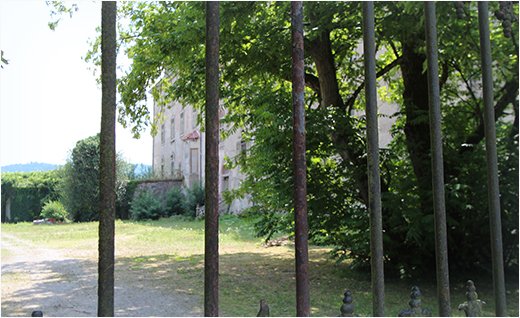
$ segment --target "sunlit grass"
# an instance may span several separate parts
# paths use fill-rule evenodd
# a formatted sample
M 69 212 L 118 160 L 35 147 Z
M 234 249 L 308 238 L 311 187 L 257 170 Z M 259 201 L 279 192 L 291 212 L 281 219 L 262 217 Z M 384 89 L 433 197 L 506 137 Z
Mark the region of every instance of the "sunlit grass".
M 226 216 L 220 218 L 220 256 L 220 314 L 226 316 L 256 316 L 260 299 L 266 299 L 271 308 L 271 316 L 295 316 L 294 245 L 265 248 L 261 245 L 262 240 L 255 237 L 251 222 L 242 218 Z M 116 221 L 116 280 L 118 275 L 145 277 L 158 287 L 167 290 L 191 294 L 203 299 L 204 255 L 204 221 L 176 217 L 154 221 L 141 222 L 129 221 Z M 369 317 L 372 313 L 370 278 L 369 273 L 360 273 L 352 270 L 347 262 L 339 264 L 329 258 L 328 248 L 310 247 L 310 272 L 311 312 L 313 316 L 339 316 L 344 289 L 352 289 L 356 314 Z M 2 231 L 23 240 L 64 251 L 66 255 L 93 259 L 97 258 L 98 222 L 57 225 L 33 225 L 29 223 L 3 224 Z M 396 316 L 400 309 L 407 309 L 411 284 L 418 284 L 423 292 L 422 304 L 437 314 L 436 289 L 433 281 L 425 279 L 418 282 L 387 279 L 385 286 L 385 308 L 387 316 Z M 485 300 L 484 315 L 489 316 L 494 315 L 494 301 L 490 277 L 470 277 L 476 282 L 480 300 Z M 464 279 L 451 278 L 452 316 L 464 316 L 456 309 L 465 299 Z M 507 281 L 509 316 L 518 316 L 518 281 Z

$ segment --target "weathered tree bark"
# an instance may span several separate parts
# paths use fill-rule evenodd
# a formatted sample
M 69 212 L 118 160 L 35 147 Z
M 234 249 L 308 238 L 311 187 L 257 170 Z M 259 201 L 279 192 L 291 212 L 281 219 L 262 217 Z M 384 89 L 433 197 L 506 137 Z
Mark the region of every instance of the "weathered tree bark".
M 366 120 L 367 150 L 369 197 L 368 212 L 369 210 L 371 276 L 373 316 L 385 317 L 384 310 L 384 260 L 383 237 L 383 225 L 381 195 L 379 160 L 379 144 L 378 121 L 377 114 L 378 110 L 377 103 L 377 87 L 375 66 L 376 62 L 374 2 L 370 1 L 363 2 L 363 18 L 362 22 L 363 34 L 363 41 L 365 96 L 366 101 L 365 106 Z
M 204 316 L 219 316 L 218 295 L 219 256 L 218 247 L 218 229 L 219 225 L 218 204 L 219 190 L 218 192 L 219 164 L 219 119 L 218 115 L 219 103 L 219 29 L 220 22 L 219 13 L 219 3 L 215 1 L 208 1 L 206 5 L 206 101 L 205 107 L 206 121 L 206 138 L 205 149 L 206 153 L 205 170 L 205 253 Z
M 115 130 L 116 108 L 116 16 L 117 6 L 115 1 L 107 1 L 102 3 L 102 41 L 101 45 L 102 57 L 102 109 L 100 143 L 100 195 L 99 240 L 98 285 L 98 316 L 114 316 L 114 268 L 115 202 L 116 198 L 115 189 Z
M 403 43 L 402 58 L 400 65 L 404 84 L 403 99 L 406 117 L 406 121 L 404 130 L 406 138 L 406 143 L 419 189 L 419 194 L 421 201 L 421 208 L 424 215 L 428 215 L 433 214 L 431 161 L 430 136 L 428 98 L 428 86 L 427 73 L 422 71 L 424 63 L 426 59 L 425 55 L 421 53 L 417 53 L 417 47 L 415 43 Z
M 319 81 L 320 93 L 322 97 L 321 102 L 321 106 L 324 107 L 332 106 L 344 109 L 345 106 L 341 97 L 336 76 L 336 72 L 330 39 L 330 35 L 329 31 L 323 31 L 318 38 L 311 42 L 309 53 L 314 59 L 319 77 Z
M 292 77 L 293 130 L 294 199 L 295 221 L 295 261 L 296 283 L 296 305 L 297 317 L 310 316 L 309 274 L 308 253 L 308 234 L 307 205 L 307 180 L 306 176 L 307 170 L 305 153 L 306 149 L 304 94 L 305 81 L 304 62 L 303 8 L 303 1 L 292 1 L 291 5 Z
M 504 113 L 506 109 L 510 104 L 514 104 L 518 96 L 518 90 L 519 84 L 517 78 L 512 78 L 503 86 L 502 90 L 504 93 L 497 101 L 494 107 L 495 120 L 498 120 Z M 484 121 L 482 115 L 479 119 L 479 124 L 473 133 L 469 135 L 463 145 L 459 148 L 459 153 L 463 153 L 471 150 L 484 139 Z
M 343 160 L 353 163 L 357 167 L 354 171 L 358 186 L 360 198 L 365 204 L 368 204 L 368 187 L 366 167 L 367 162 L 362 156 L 365 148 L 362 144 L 352 148 L 354 137 L 349 132 L 353 131 L 347 118 L 345 104 L 340 94 L 339 89 L 330 39 L 330 33 L 325 30 L 319 37 L 309 43 L 307 47 L 310 55 L 313 59 L 317 68 L 320 91 L 321 102 L 320 107 L 334 107 L 338 109 L 338 119 L 335 124 L 335 132 L 332 137 L 334 143 L 339 154 Z

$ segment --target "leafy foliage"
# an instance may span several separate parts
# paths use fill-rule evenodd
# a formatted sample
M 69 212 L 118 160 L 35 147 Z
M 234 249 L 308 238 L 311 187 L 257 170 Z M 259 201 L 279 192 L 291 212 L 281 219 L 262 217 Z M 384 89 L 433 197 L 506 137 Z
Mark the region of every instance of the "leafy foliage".
M 60 192 L 64 206 L 68 210 L 73 221 L 80 222 L 98 220 L 99 216 L 99 162 L 100 158 L 99 139 L 99 134 L 84 139 L 77 142 L 71 153 L 70 157 L 67 163 L 64 167 L 63 179 L 60 188 Z M 134 166 L 127 163 L 116 155 L 116 202 L 117 214 L 121 217 L 126 217 L 128 209 L 128 199 L 130 196 L 126 194 L 129 177 Z
M 201 183 L 197 183 L 188 188 L 187 190 L 184 209 L 184 214 L 191 217 L 196 217 L 196 210 L 197 206 L 203 206 L 205 201 L 205 193 L 204 188 Z
M 310 2 L 305 4 L 306 68 L 308 197 L 311 238 L 316 242 L 336 245 L 336 256 L 353 258 L 356 265 L 366 265 L 369 258 L 366 171 L 363 77 L 363 56 L 358 49 L 361 38 L 361 11 L 359 2 Z M 228 132 L 241 130 L 243 140 L 254 142 L 252 148 L 235 161 L 248 176 L 242 187 L 230 195 L 252 194 L 256 212 L 262 213 L 259 234 L 269 237 L 279 231 L 292 232 L 292 204 L 290 60 L 290 20 L 288 2 L 224 2 L 221 7 L 221 96 L 228 111 L 222 122 L 228 124 Z M 385 101 L 398 106 L 389 149 L 381 151 L 381 163 L 386 269 L 413 275 L 415 271 L 429 270 L 434 263 L 434 244 L 431 187 L 427 83 L 425 73 L 425 48 L 422 4 L 410 2 L 381 2 L 376 4 L 379 91 Z M 490 268 L 490 255 L 486 192 L 477 18 L 475 3 L 454 4 L 437 2 L 441 93 L 442 102 L 446 193 L 451 268 Z M 118 89 L 121 93 L 120 120 L 132 126 L 137 135 L 145 124 L 155 126 L 162 114 L 152 119 L 145 106 L 146 92 L 150 88 L 158 105 L 165 108 L 173 98 L 201 109 L 204 101 L 204 13 L 202 3 L 180 2 L 125 3 L 119 10 L 131 23 L 119 26 L 123 48 L 133 62 L 131 68 L 120 80 Z M 492 3 L 492 10 L 502 10 L 502 15 L 510 17 L 505 27 L 500 14 L 492 20 L 493 75 L 496 87 L 495 109 L 499 130 L 498 139 L 501 192 L 504 221 L 504 241 L 510 265 L 518 266 L 518 166 L 518 36 L 517 4 L 510 6 L 506 15 L 504 6 Z
M 4 69 L 4 65 L 8 65 L 9 64 L 9 60 L 7 60 L 4 56 L 4 51 L 2 50 L 0 50 L 0 68 Z
M 69 212 L 73 221 L 80 222 L 98 220 L 99 215 L 99 135 L 95 135 L 82 140 L 78 141 L 73 149 L 69 160 L 64 168 L 64 177 L 61 189 L 62 199 L 65 207 Z
M 137 180 L 130 179 L 128 182 L 124 183 L 124 189 L 120 191 L 117 197 L 116 202 L 116 214 L 117 218 L 124 219 L 130 219 L 130 205 L 135 193 L 137 187 L 139 183 Z
M 59 221 L 63 221 L 67 220 L 68 216 L 68 212 L 65 209 L 63 205 L 60 201 L 48 201 L 43 207 L 40 216 L 43 218 L 54 218 L 54 219 Z
M 46 1 L 46 5 L 50 8 L 50 14 L 52 21 L 47 23 L 49 28 L 54 31 L 58 25 L 61 20 L 63 15 L 66 14 L 70 16 L 68 17 L 72 19 L 73 13 L 78 11 L 78 5 L 74 3 L 65 3 L 61 1 L 54 0 L 50 1 Z
M 177 187 L 173 187 L 167 194 L 166 203 L 166 216 L 179 215 L 184 214 L 186 206 L 186 197 L 181 188 Z
M 161 203 L 153 194 L 148 191 L 142 191 L 132 200 L 130 210 L 130 214 L 132 219 L 137 220 L 145 220 L 149 219 L 156 220 L 160 218 L 163 213 L 163 208 Z
M 2 220 L 5 221 L 5 212 L 7 200 L 10 199 L 11 219 L 14 220 L 15 218 L 19 221 L 29 221 L 39 216 L 45 202 L 59 199 L 58 187 L 61 176 L 61 170 L 53 170 L 53 171 L 22 173 L 3 173 L 1 178 L 2 206 Z

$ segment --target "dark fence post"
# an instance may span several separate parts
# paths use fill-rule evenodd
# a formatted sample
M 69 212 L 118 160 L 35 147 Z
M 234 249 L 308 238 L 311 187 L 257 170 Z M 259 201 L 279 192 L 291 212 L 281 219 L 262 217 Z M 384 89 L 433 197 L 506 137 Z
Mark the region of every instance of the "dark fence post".
M 218 238 L 218 229 L 219 225 L 218 218 L 218 182 L 219 174 L 218 170 L 219 164 L 219 116 L 218 116 L 219 104 L 219 3 L 215 1 L 206 2 L 206 104 L 205 114 L 206 136 L 205 149 L 206 153 L 205 166 L 205 278 L 204 301 L 204 316 L 218 316 L 219 312 L 218 301 L 218 285 L 219 263 Z
M 382 223 L 381 200 L 380 172 L 379 167 L 379 149 L 378 130 L 377 107 L 376 77 L 375 64 L 375 42 L 374 19 L 374 5 L 372 1 L 363 2 L 363 32 L 364 54 L 365 80 L 366 104 L 367 136 L 368 168 L 368 186 L 369 202 L 368 207 L 370 215 L 370 231 L 371 237 L 370 241 L 371 251 L 371 272 L 373 303 L 373 316 L 384 316 L 384 273 L 383 250 L 383 232 Z
M 438 59 L 437 36 L 435 4 L 433 1 L 424 2 L 427 56 L 428 70 L 428 83 L 430 119 L 431 150 L 432 156 L 432 186 L 433 190 L 435 239 L 436 259 L 437 281 L 437 291 L 439 306 L 439 316 L 451 316 L 449 281 L 448 254 L 446 220 L 444 183 L 443 154 L 442 147 L 440 97 L 438 67 Z
M 98 268 L 98 305 L 97 312 L 98 316 L 114 316 L 114 264 L 115 258 L 114 254 L 115 240 L 115 203 L 116 199 L 115 190 L 115 132 L 116 110 L 116 48 L 117 44 L 116 33 L 117 5 L 115 1 L 107 1 L 102 3 L 101 22 L 102 41 L 101 45 L 102 57 L 101 73 L 102 85 L 102 108 L 100 142 L 100 193 L 99 240 L 98 251 L 99 255 Z
M 466 301 L 458 306 L 458 310 L 464 310 L 466 317 L 480 317 L 482 314 L 482 305 L 486 303 L 478 299 L 478 295 L 476 292 L 476 288 L 472 280 L 468 280 L 466 284 Z
M 309 278 L 308 277 L 308 237 L 306 172 L 306 162 L 305 153 L 306 149 L 305 140 L 304 77 L 304 49 L 303 26 L 303 5 L 302 1 L 292 1 L 291 6 L 292 46 L 292 88 L 293 110 L 293 137 L 294 191 L 295 227 L 295 250 L 297 317 L 310 316 Z
M 412 286 L 410 296 L 409 307 L 411 308 L 402 310 L 398 313 L 398 317 L 431 317 L 432 313 L 430 309 L 426 308 L 422 308 L 422 303 L 421 298 L 422 294 L 418 286 Z
M 353 317 L 355 316 L 354 312 L 355 306 L 354 308 L 352 293 L 351 291 L 347 289 L 344 293 L 344 296 L 342 305 L 340 308 L 340 316 L 343 317 Z
M 478 2 L 478 9 L 482 72 L 484 111 L 484 120 L 487 167 L 488 191 L 488 199 L 490 219 L 492 261 L 496 314 L 498 316 L 506 316 L 507 312 L 506 305 L 505 290 L 504 269 L 501 224 L 498 173 L 495 122 L 493 100 L 493 84 L 491 67 L 492 63 L 491 56 L 488 8 L 488 2 Z

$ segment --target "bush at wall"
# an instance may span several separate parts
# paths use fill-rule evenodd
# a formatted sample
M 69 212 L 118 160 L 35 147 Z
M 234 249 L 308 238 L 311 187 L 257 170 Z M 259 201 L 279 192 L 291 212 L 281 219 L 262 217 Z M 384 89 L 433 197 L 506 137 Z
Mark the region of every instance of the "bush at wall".
M 196 215 L 196 206 L 203 206 L 205 202 L 205 193 L 203 185 L 201 183 L 197 183 L 187 190 L 185 209 L 184 214 L 188 216 L 195 217 Z
M 58 185 L 62 177 L 61 170 L 55 170 L 51 171 L 19 172 L 1 173 L 1 195 L 2 217 L 2 222 L 15 220 L 20 221 L 31 221 L 39 216 L 45 202 L 57 200 L 59 197 Z M 10 219 L 6 216 L 7 203 L 10 202 Z
M 168 192 L 166 200 L 166 216 L 179 215 L 185 213 L 187 200 L 186 197 L 181 188 L 175 187 Z
M 43 206 L 42 211 L 40 215 L 43 218 L 53 218 L 56 220 L 61 221 L 65 221 L 68 217 L 68 213 L 65 209 L 62 203 L 58 201 L 49 201 Z
M 135 220 L 144 220 L 149 219 L 156 220 L 160 218 L 163 212 L 163 208 L 159 200 L 153 196 L 153 194 L 147 191 L 143 191 L 136 196 L 131 202 L 130 213 L 131 218 Z

